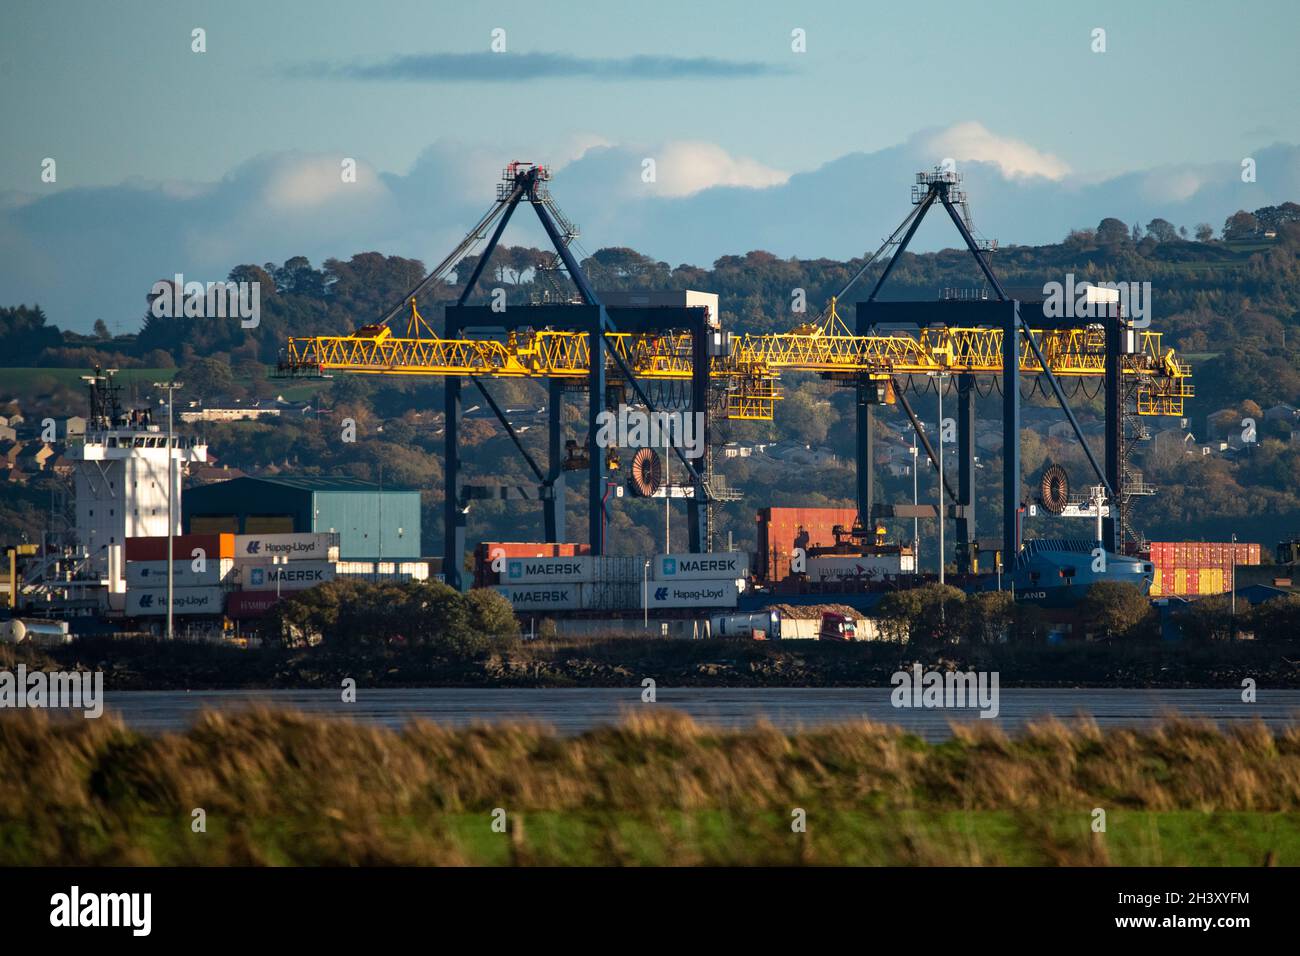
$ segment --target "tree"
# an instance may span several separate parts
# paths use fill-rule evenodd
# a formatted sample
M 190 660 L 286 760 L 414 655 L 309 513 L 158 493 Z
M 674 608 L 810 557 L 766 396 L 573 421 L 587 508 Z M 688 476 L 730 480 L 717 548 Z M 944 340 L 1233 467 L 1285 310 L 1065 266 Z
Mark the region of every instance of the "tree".
M 1117 245 L 1127 243 L 1130 239 L 1129 227 L 1122 221 L 1108 216 L 1100 222 L 1096 231 L 1096 240 L 1103 245 Z
M 1243 211 L 1238 211 L 1226 219 L 1223 231 L 1223 239 L 1228 240 L 1239 240 L 1255 238 L 1263 232 L 1259 221 L 1253 214 Z
M 1089 587 L 1079 609 L 1082 617 L 1092 633 L 1099 633 L 1108 638 L 1132 636 L 1138 628 L 1151 614 L 1150 600 L 1136 586 L 1115 582 L 1098 582 Z
M 227 363 L 211 358 L 200 358 L 185 366 L 178 376 L 191 398 L 206 402 L 216 398 L 229 396 L 235 387 L 231 367 Z
M 1213 227 L 1207 223 L 1199 223 L 1195 228 L 1195 237 L 1197 241 L 1204 242 L 1208 242 L 1213 238 L 1214 232 Z
M 1205 598 L 1194 603 L 1181 617 L 1179 623 L 1181 632 L 1186 639 L 1196 641 L 1229 640 L 1232 634 L 1232 623 L 1230 602 L 1227 597 L 1216 596 Z
M 877 613 L 881 629 L 888 637 L 901 643 L 930 641 L 945 642 L 961 639 L 968 621 L 964 606 L 966 594 L 953 586 L 930 583 L 918 587 L 887 593 L 878 604 Z
M 1175 241 L 1178 237 L 1178 231 L 1172 223 L 1162 218 L 1155 218 L 1148 223 L 1146 228 L 1148 233 L 1158 242 L 1164 242 Z
M 0 352 L 4 357 L 5 365 L 23 365 L 35 363 L 46 348 L 58 348 L 62 343 L 61 333 L 56 327 L 47 324 L 47 317 L 39 305 L 30 306 L 21 305 L 14 307 L 0 308 Z
M 106 324 L 102 318 L 97 318 L 93 326 L 93 333 L 99 340 L 106 341 L 111 339 L 111 333 Z

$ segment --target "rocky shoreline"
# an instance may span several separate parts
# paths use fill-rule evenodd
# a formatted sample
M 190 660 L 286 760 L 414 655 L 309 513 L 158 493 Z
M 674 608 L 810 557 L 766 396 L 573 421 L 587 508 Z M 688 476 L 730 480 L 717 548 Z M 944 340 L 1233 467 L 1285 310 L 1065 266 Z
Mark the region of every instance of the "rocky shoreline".
M 825 687 L 888 686 L 891 675 L 918 662 L 928 669 L 998 671 L 1001 687 L 1238 688 L 1249 678 L 1260 688 L 1300 688 L 1300 640 L 1285 643 L 1187 644 L 1167 643 L 945 646 L 928 648 L 879 643 L 840 645 L 819 643 L 697 642 L 625 638 L 514 645 L 479 657 L 450 658 L 415 649 L 342 653 L 323 648 L 246 650 L 209 645 L 91 640 L 53 649 L 6 648 L 0 659 L 0 670 L 20 663 L 52 670 L 102 670 L 109 690 L 292 689 L 335 688 L 347 677 L 364 686 L 413 687 L 626 687 L 651 677 L 661 686 L 702 687 Z

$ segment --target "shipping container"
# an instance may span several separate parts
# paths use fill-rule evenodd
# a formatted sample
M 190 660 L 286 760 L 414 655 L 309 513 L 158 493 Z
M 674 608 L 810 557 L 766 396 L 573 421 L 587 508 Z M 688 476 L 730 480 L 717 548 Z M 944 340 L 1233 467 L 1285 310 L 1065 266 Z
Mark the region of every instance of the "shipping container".
M 328 533 L 293 533 L 287 534 L 243 534 L 235 536 L 235 553 L 240 561 L 257 560 L 279 557 L 296 560 L 338 561 L 339 557 L 339 535 Z
M 228 579 L 234 569 L 234 560 L 230 558 L 204 560 L 202 572 L 194 570 L 195 559 L 187 557 L 173 562 L 172 578 L 174 587 L 200 587 L 220 585 Z M 141 561 L 127 562 L 125 566 L 125 578 L 128 588 L 166 587 L 168 562 L 163 561 Z
M 603 556 L 575 555 L 554 557 L 508 557 L 500 559 L 500 571 L 489 571 L 483 576 L 486 584 L 570 583 L 585 582 L 626 582 L 639 581 L 645 571 L 646 559 L 629 556 Z
M 653 576 L 656 581 L 709 580 L 733 580 L 747 579 L 749 575 L 749 555 L 744 552 L 719 552 L 700 554 L 685 553 L 656 555 L 653 564 Z
M 233 620 L 243 620 L 257 618 L 263 616 L 282 599 L 275 591 L 236 591 L 228 594 L 225 615 Z
M 739 591 L 735 580 L 694 580 L 678 582 L 652 582 L 646 590 L 645 603 L 649 611 L 662 608 L 734 608 L 738 602 Z
M 301 590 L 335 580 L 337 572 L 335 563 L 326 561 L 290 561 L 281 564 L 263 563 L 259 564 L 243 563 L 237 565 L 231 579 L 245 590 Z
M 806 563 L 808 580 L 813 581 L 826 581 L 868 579 L 880 579 L 885 576 L 912 572 L 915 567 L 913 555 L 889 554 L 854 556 L 827 556 L 808 559 Z
M 201 551 L 207 560 L 235 557 L 235 535 L 223 533 L 219 534 L 187 534 L 177 535 L 172 538 L 173 558 L 177 560 L 187 558 L 193 558 L 196 550 Z M 164 536 L 150 537 L 127 537 L 125 544 L 125 557 L 127 561 L 166 561 L 168 556 L 168 538 Z
M 501 585 L 492 588 L 511 602 L 516 611 L 625 611 L 692 608 L 734 608 L 738 601 L 739 590 L 733 580 L 718 581 L 648 582 L 567 582 Z
M 475 586 L 485 586 L 497 584 L 498 572 L 504 571 L 504 559 L 518 557 L 536 558 L 549 557 L 570 557 L 589 553 L 589 546 L 566 543 L 504 542 L 482 542 L 475 550 Z
M 178 615 L 205 615 L 220 614 L 223 609 L 224 591 L 219 587 L 173 588 L 173 614 Z M 165 615 L 167 611 L 167 588 L 128 590 L 126 594 L 125 612 L 127 616 L 142 616 Z
M 584 582 L 593 580 L 593 559 L 589 556 L 564 556 L 560 557 L 507 557 L 499 574 L 500 583 L 508 584 L 551 583 L 555 584 Z
M 850 530 L 858 517 L 856 508 L 792 508 L 770 507 L 759 510 L 757 517 L 757 551 L 755 569 L 758 578 L 767 581 L 781 581 L 790 574 L 790 559 L 795 549 L 828 548 L 837 544 L 832 530 L 837 524 Z
M 582 599 L 579 583 L 549 583 L 551 584 L 515 585 L 499 585 L 493 589 L 508 600 L 517 611 L 541 611 L 578 610 L 582 608 Z

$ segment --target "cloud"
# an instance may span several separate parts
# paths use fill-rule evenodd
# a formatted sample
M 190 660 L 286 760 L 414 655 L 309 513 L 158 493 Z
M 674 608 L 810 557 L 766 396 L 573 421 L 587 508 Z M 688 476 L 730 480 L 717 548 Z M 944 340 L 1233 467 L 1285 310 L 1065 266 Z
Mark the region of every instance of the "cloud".
M 951 158 L 958 162 L 987 162 L 995 164 L 1005 176 L 1013 178 L 1039 176 L 1052 180 L 1062 180 L 1070 171 L 1069 166 L 1056 156 L 1038 150 L 1022 141 L 996 135 L 976 121 L 966 121 L 932 135 L 924 140 L 925 147 L 941 159 Z
M 789 174 L 744 157 L 733 157 L 716 144 L 694 141 L 683 141 L 665 144 L 656 163 L 660 195 L 673 197 L 686 196 L 717 186 L 764 188 L 785 183 L 789 178 Z
M 101 316 L 111 327 L 136 328 L 153 281 L 180 272 L 200 282 L 224 278 L 233 266 L 305 255 L 315 263 L 368 250 L 421 259 L 431 265 L 442 258 L 491 205 L 501 170 L 513 158 L 545 162 L 557 171 L 550 190 L 567 217 L 580 225 L 585 249 L 627 245 L 670 263 L 711 264 L 717 257 L 761 248 L 780 256 L 849 258 L 875 248 L 910 209 L 909 194 L 915 173 L 950 155 L 959 162 L 978 231 L 1007 245 L 1057 242 L 1076 227 L 1094 227 L 1105 215 L 1143 224 L 1158 216 L 1190 228 L 1203 221 L 1219 226 L 1234 211 L 1300 199 L 1300 147 L 1280 144 L 1256 151 L 1258 182 L 1241 183 L 1239 159 L 1135 170 L 1095 180 L 1060 173 L 1063 161 L 969 123 L 947 130 L 927 130 L 884 150 L 850 153 L 813 170 L 789 174 L 711 143 L 694 140 L 617 145 L 591 133 L 576 133 L 543 149 L 436 140 L 405 173 L 378 172 L 358 156 L 358 182 L 344 185 L 339 174 L 342 155 L 292 152 L 255 156 L 212 183 L 143 182 L 41 193 L 0 193 L 0 305 L 39 302 L 60 327 L 85 331 Z M 959 239 L 946 217 L 931 216 L 916 235 L 914 252 L 955 246 Z M 520 210 L 505 233 L 505 243 L 544 246 L 546 239 L 530 210 Z M 656 183 L 642 182 L 642 160 L 656 158 Z
M 685 57 L 666 55 L 640 55 L 617 58 L 592 58 L 553 53 L 437 53 L 402 55 L 376 61 L 329 62 L 319 61 L 289 66 L 283 71 L 290 77 L 372 81 L 395 81 L 437 83 L 477 82 L 509 82 L 549 78 L 587 78 L 622 81 L 671 80 L 687 78 L 745 78 L 786 73 L 786 68 L 754 61 L 732 61 L 709 57 Z

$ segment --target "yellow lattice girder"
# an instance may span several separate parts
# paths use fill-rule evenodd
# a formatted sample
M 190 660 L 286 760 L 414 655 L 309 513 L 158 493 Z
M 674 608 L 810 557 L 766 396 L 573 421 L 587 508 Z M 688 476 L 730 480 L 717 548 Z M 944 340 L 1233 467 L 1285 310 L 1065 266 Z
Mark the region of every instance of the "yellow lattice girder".
M 880 335 L 853 335 L 840 321 L 785 333 L 741 335 L 734 340 L 731 354 L 710 359 L 710 375 L 727 389 L 727 417 L 770 420 L 774 403 L 781 398 L 774 382 L 783 370 L 880 377 L 934 372 L 995 374 L 1002 372 L 1002 329 L 945 327 Z M 387 326 L 367 326 L 349 335 L 289 339 L 285 364 L 290 370 L 404 375 L 545 378 L 583 378 L 589 373 L 589 336 L 584 332 L 543 329 L 510 333 L 505 339 L 440 339 L 419 316 L 413 301 L 407 337 L 395 337 Z M 1123 362 L 1124 375 L 1139 375 L 1138 412 L 1144 415 L 1182 415 L 1183 400 L 1191 395 L 1190 368 L 1162 345 L 1161 332 L 1138 331 L 1138 351 Z M 641 379 L 686 380 L 693 374 L 690 333 L 657 334 L 606 333 L 606 343 Z M 1105 374 L 1105 335 L 1099 327 L 1033 331 L 1048 368 L 1059 377 L 1096 377 Z M 1022 336 L 1019 365 L 1021 373 L 1038 374 L 1044 369 Z M 611 358 L 611 374 L 620 373 Z

